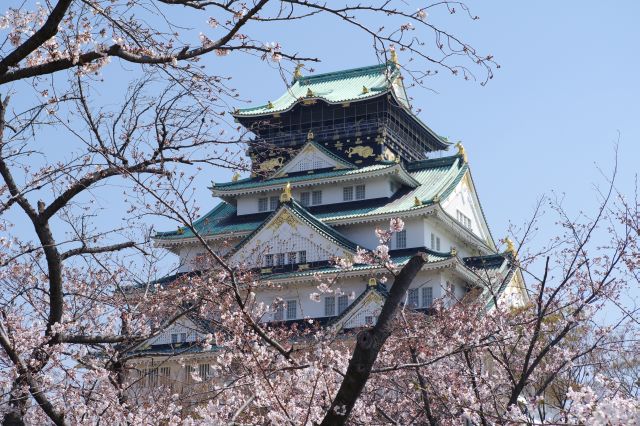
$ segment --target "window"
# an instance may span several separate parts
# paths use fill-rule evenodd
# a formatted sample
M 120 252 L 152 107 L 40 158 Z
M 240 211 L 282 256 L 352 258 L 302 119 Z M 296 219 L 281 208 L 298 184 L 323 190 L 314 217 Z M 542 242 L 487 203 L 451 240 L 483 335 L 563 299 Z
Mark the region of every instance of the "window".
M 268 267 L 272 267 L 274 264 L 274 255 L 272 254 L 267 254 L 265 257 L 265 265 Z
M 301 263 L 305 263 L 307 262 L 306 251 L 299 251 L 298 254 L 298 262 Z
M 343 190 L 343 201 L 349 201 L 353 200 L 353 187 L 344 187 Z
M 419 304 L 418 296 L 419 298 L 418 289 L 409 289 L 408 292 L 408 303 L 407 303 L 410 308 L 416 308 L 420 305 Z
M 422 307 L 429 308 L 432 306 L 433 302 L 433 291 L 432 287 L 423 287 L 422 290 Z
M 396 233 L 396 247 L 397 249 L 406 248 L 406 230 L 402 230 L 402 231 Z
M 355 188 L 355 199 L 357 200 L 361 200 L 365 199 L 365 185 L 357 185 Z
M 258 201 L 258 211 L 260 212 L 264 212 L 268 211 L 268 198 L 264 197 L 266 198 L 259 198 Z
M 187 333 L 180 333 L 180 342 L 186 342 L 187 338 Z
M 170 367 L 160 367 L 159 369 L 160 383 L 163 385 L 168 385 L 170 382 Z
M 296 263 L 297 253 L 295 252 L 289 252 L 288 255 L 288 260 L 287 258 L 288 264 L 294 264 Z
M 296 319 L 297 317 L 297 301 L 295 300 L 288 300 L 287 303 L 287 319 Z
M 469 229 L 471 229 L 471 219 L 464 214 L 459 210 L 457 210 L 457 220 L 464 226 Z
M 186 365 L 184 366 L 185 374 L 185 383 L 193 383 L 193 373 L 195 373 L 195 367 L 191 365 Z
M 274 320 L 278 321 L 282 321 L 284 318 L 284 306 L 281 300 L 275 300 L 274 303 Z
M 158 384 L 158 376 L 159 372 L 158 368 L 154 368 L 150 369 L 146 369 L 146 383 L 147 387 L 156 387 Z
M 322 204 L 322 191 L 313 191 L 312 194 L 312 203 L 313 205 L 317 205 Z
M 440 251 L 440 238 L 433 233 L 431 233 L 431 249 L 436 251 Z
M 276 210 L 278 206 L 279 198 L 278 196 L 272 196 L 271 198 L 270 196 L 269 210 Z
M 283 253 L 280 253 L 276 254 L 276 265 L 279 266 L 283 266 L 285 263 L 285 254 Z
M 302 192 L 300 195 L 300 201 L 301 205 L 305 206 L 309 206 L 310 204 L 310 192 Z
M 346 309 L 348 305 L 348 297 L 347 295 L 343 295 L 338 297 L 338 314 L 342 314 Z
M 327 317 L 334 316 L 335 314 L 335 297 L 333 296 L 327 296 L 324 298 L 325 304 L 325 316 Z
M 373 325 L 373 316 L 365 316 L 365 324 L 368 325 Z
M 198 374 L 199 376 L 203 381 L 208 379 L 210 376 L 210 364 L 206 363 L 204 364 L 199 364 L 198 369 Z
M 172 344 L 176 344 L 178 341 L 178 334 L 176 333 L 172 333 L 171 336 L 171 342 Z

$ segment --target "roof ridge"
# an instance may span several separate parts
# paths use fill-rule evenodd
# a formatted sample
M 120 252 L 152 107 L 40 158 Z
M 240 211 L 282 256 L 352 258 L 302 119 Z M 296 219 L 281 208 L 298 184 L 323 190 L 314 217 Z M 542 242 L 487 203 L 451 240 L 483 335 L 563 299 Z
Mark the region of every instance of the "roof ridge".
M 436 158 L 431 158 L 420 160 L 412 161 L 407 163 L 406 167 L 407 171 L 411 172 L 420 170 L 430 168 L 441 166 L 449 166 L 453 164 L 456 159 L 461 158 L 459 154 L 454 155 Z
M 330 81 L 339 77 L 350 77 L 354 75 L 366 74 L 375 70 L 377 71 L 389 69 L 396 72 L 397 68 L 396 66 L 391 60 L 383 63 L 366 66 L 347 69 L 306 76 L 301 76 L 293 81 L 301 85 L 305 85 L 320 82 L 318 81 L 326 80 Z

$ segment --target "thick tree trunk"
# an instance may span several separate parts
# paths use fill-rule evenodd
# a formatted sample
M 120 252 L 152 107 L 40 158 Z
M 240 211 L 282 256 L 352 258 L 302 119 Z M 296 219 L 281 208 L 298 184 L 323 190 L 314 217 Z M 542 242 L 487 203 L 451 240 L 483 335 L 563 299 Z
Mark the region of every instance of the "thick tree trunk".
M 428 258 L 426 254 L 420 253 L 410 259 L 396 277 L 388 297 L 384 304 L 380 315 L 375 325 L 371 328 L 362 331 L 358 334 L 355 348 L 342 383 L 332 403 L 321 424 L 325 426 L 341 425 L 345 424 L 356 402 L 368 380 L 371 370 L 383 345 L 391 332 L 391 327 L 397 311 L 411 283 Z

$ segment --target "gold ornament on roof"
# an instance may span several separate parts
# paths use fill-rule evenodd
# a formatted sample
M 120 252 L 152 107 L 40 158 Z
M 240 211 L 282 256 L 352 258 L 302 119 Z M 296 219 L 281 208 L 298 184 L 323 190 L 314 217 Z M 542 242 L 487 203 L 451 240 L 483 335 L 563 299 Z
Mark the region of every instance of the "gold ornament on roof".
M 313 97 L 314 95 L 313 90 L 312 92 L 311 88 L 308 88 L 306 95 L 308 97 Z
M 369 93 L 369 89 L 365 86 L 363 86 L 362 89 L 362 94 L 366 94 Z
M 458 155 L 462 157 L 463 160 L 466 164 L 467 160 L 467 156 L 466 151 L 462 143 L 460 142 L 459 142 L 455 144 L 455 146 L 458 150 Z
M 302 77 L 301 71 L 300 71 L 303 66 L 302 64 L 297 64 L 295 68 L 293 76 L 295 80 L 296 80 Z
M 232 182 L 237 182 L 239 180 L 240 176 L 241 175 L 237 172 L 235 172 L 232 177 Z
M 376 287 L 377 283 L 377 282 L 376 278 L 370 278 L 368 282 L 368 286 L 371 287 Z
M 362 146 L 353 147 L 349 147 L 349 149 L 345 151 L 348 155 L 349 158 L 356 154 L 363 158 L 368 158 L 374 156 L 373 150 L 374 149 L 369 146 L 365 146 L 361 145 Z
M 291 201 L 292 197 L 291 191 L 291 187 L 290 183 L 287 183 L 283 191 L 280 196 L 280 202 L 284 202 L 283 203 Z
M 422 206 L 423 204 L 421 200 L 416 196 L 415 198 L 414 196 L 414 206 L 417 207 Z
M 261 172 L 269 172 L 277 168 L 281 167 L 284 163 L 284 157 L 275 157 L 277 158 L 272 158 L 263 162 L 259 164 L 258 171 Z
M 454 257 L 457 255 L 457 249 L 455 247 L 451 247 L 450 254 L 453 258 Z
M 307 136 L 307 140 L 313 140 L 314 138 L 314 134 L 312 130 L 309 130 Z
M 397 53 L 394 47 L 392 47 L 388 50 L 390 50 L 390 59 L 394 64 L 398 65 L 398 58 Z
M 517 256 L 517 250 L 516 252 L 515 246 L 512 240 L 508 237 L 505 240 L 506 246 L 507 244 L 506 252 L 511 254 L 515 256 L 516 254 Z
M 274 107 L 273 103 L 270 101 L 268 101 L 267 108 L 269 109 L 273 109 Z
M 439 195 L 437 194 L 432 198 L 432 202 L 435 203 L 439 203 L 440 199 Z

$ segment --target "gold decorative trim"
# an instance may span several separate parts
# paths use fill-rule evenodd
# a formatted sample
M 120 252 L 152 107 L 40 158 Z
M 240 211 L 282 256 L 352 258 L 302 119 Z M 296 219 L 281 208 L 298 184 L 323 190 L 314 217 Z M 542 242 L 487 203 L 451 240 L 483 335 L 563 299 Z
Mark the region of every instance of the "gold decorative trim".
M 374 149 L 369 146 L 359 146 L 355 147 L 351 147 L 350 146 L 348 150 L 346 150 L 349 158 L 356 154 L 363 158 L 368 158 L 374 156 L 373 150 Z
M 275 217 L 270 225 L 269 223 L 268 229 L 271 229 L 275 231 L 279 229 L 285 223 L 292 227 L 292 228 L 297 229 L 298 220 L 286 209 L 283 209 L 279 215 Z

